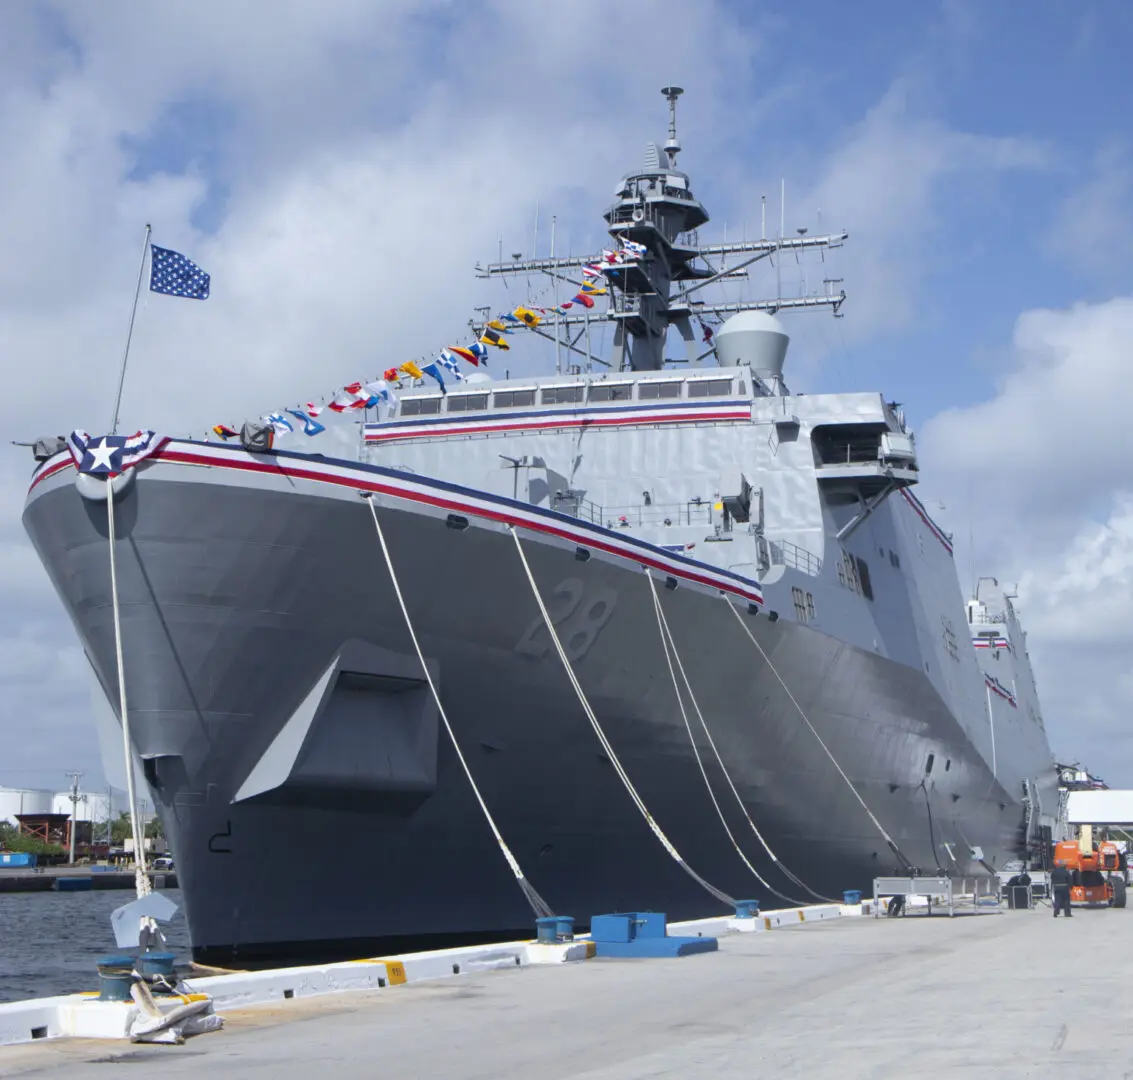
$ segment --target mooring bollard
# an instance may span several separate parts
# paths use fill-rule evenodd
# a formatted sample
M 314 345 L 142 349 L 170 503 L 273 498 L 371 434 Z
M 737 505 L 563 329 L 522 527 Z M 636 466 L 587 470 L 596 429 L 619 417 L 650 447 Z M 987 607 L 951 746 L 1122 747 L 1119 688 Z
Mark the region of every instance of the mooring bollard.
M 574 918 L 570 916 L 550 916 L 536 919 L 537 942 L 541 944 L 558 944 L 572 941 L 574 930 Z
M 145 952 L 136 960 L 136 970 L 147 982 L 155 993 L 174 994 L 177 980 L 174 968 L 176 954 L 165 952 Z
M 134 959 L 127 955 L 111 955 L 98 959 L 98 968 L 100 979 L 99 1001 L 131 1001 L 130 989 L 133 981 Z

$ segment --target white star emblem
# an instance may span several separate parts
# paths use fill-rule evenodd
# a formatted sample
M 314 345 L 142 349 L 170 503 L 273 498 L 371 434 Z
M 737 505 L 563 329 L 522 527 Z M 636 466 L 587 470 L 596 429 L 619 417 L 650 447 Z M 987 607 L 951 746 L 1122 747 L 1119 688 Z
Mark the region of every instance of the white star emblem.
M 92 456 L 91 472 L 103 468 L 107 471 L 113 471 L 113 454 L 117 448 L 108 444 L 107 440 L 104 436 L 98 443 L 90 443 L 87 448 Z

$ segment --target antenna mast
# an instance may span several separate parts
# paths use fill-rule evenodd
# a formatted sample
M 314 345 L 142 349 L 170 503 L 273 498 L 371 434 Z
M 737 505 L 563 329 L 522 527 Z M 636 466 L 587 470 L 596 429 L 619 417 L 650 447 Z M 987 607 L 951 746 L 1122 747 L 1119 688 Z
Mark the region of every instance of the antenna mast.
M 667 362 L 666 349 L 669 327 L 676 327 L 684 343 L 685 363 L 699 364 L 692 323 L 707 316 L 722 317 L 737 312 L 827 308 L 837 315 L 846 293 L 783 298 L 781 284 L 781 261 L 788 249 L 798 256 L 807 251 L 839 247 L 848 235 L 843 231 L 826 235 L 785 236 L 785 179 L 781 182 L 779 235 L 768 239 L 766 195 L 761 200 L 761 238 L 703 246 L 698 239 L 698 228 L 708 222 L 709 214 L 692 192 L 689 176 L 676 168 L 681 146 L 677 135 L 676 107 L 683 88 L 670 85 L 662 89 L 669 110 L 667 139 L 663 150 L 649 142 L 643 163 L 622 176 L 613 202 L 604 213 L 610 236 L 619 250 L 581 256 L 536 256 L 476 267 L 481 277 L 545 274 L 556 282 L 553 330 L 557 349 L 582 354 L 591 363 L 606 363 L 590 354 L 590 333 L 593 322 L 613 323 L 613 365 L 636 370 L 660 370 Z M 770 257 L 779 284 L 774 299 L 729 301 L 703 300 L 701 290 L 724 279 L 746 276 L 748 267 Z M 592 300 L 576 297 L 580 311 L 563 312 L 576 301 L 558 304 L 558 282 L 580 290 L 598 274 L 609 305 L 603 310 L 594 309 Z M 531 328 L 533 333 L 551 340 L 549 329 Z M 479 333 L 484 323 L 472 323 Z M 585 352 L 579 345 L 585 336 Z
M 668 137 L 664 149 L 668 158 L 669 168 L 675 169 L 677 155 L 681 149 L 676 132 L 676 106 L 678 98 L 684 93 L 683 88 L 675 86 L 669 86 L 662 89 L 663 95 L 667 98 L 669 105 L 669 120 Z

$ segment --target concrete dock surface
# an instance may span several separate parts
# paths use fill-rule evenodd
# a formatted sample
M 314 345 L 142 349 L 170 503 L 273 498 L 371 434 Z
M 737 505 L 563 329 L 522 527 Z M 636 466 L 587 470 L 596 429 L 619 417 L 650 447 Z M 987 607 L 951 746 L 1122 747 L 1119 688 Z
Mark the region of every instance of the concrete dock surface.
M 637 1080 L 649 1077 L 837 1077 L 842 1080 L 972 1076 L 1010 1078 L 1080 1077 L 1133 1078 L 1133 987 L 1127 958 L 1133 938 L 1133 910 L 1078 910 L 1072 920 L 1052 918 L 1049 906 L 1034 911 L 949 917 L 845 918 L 764 933 L 723 936 L 718 953 L 672 960 L 605 960 L 491 972 L 370 992 L 333 995 L 228 1013 L 224 1031 L 197 1037 L 181 1047 L 63 1040 L 0 1050 L 0 1074 L 79 1080 L 137 1074 L 137 1064 L 160 1070 L 163 1080 L 262 1077 L 272 1080 L 442 1077 L 463 1080 Z

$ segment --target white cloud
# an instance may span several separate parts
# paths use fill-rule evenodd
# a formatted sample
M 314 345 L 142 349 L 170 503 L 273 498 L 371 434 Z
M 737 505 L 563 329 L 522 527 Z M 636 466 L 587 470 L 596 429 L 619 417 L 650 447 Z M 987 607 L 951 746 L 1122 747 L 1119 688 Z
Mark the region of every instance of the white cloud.
M 1003 371 L 995 397 L 974 406 L 943 411 L 926 426 L 919 441 L 926 461 L 955 488 L 959 477 L 975 479 L 980 507 L 1002 516 L 1013 537 L 1018 531 L 1011 523 L 1021 518 L 1026 527 L 1041 521 L 1041 534 L 1030 542 L 1042 546 L 1050 540 L 1064 541 L 1082 513 L 1107 505 L 1115 488 L 1126 483 L 1133 447 L 1133 383 L 1127 378 L 1128 344 L 1133 334 L 1133 298 L 1117 298 L 1101 304 L 1081 304 L 1067 310 L 1032 310 L 1017 319 L 1011 350 L 1001 360 Z
M 1127 146 L 1123 142 L 1113 141 L 1102 147 L 1090 163 L 1087 176 L 1080 187 L 1061 202 L 1046 239 L 1048 249 L 1082 271 L 1103 279 L 1116 272 L 1127 273 L 1133 235 L 1133 166 Z
M 1082 759 L 1112 781 L 1133 784 L 1133 754 L 1123 733 L 1133 702 L 1129 659 L 1133 636 L 1133 488 L 1128 467 L 1133 455 L 1133 386 L 1127 378 L 1128 344 L 1133 334 L 1133 297 L 1061 310 L 1034 310 L 1018 318 L 1011 347 L 1001 358 L 1004 371 L 994 397 L 970 407 L 945 410 L 926 425 L 919 438 L 921 462 L 933 492 L 949 507 L 947 519 L 958 535 L 958 564 L 1017 584 L 1048 727 L 1055 747 Z
M 880 100 L 848 134 L 827 160 L 820 182 L 803 195 L 802 206 L 822 208 L 824 220 L 851 232 L 847 263 L 852 267 L 853 317 L 845 328 L 848 337 L 860 339 L 909 328 L 923 304 L 923 278 L 931 263 L 942 254 L 930 241 L 945 228 L 950 212 L 939 196 L 944 182 L 962 176 L 966 200 L 978 200 L 996 174 L 1006 170 L 1039 168 L 1046 163 L 1049 151 L 1040 144 L 1027 138 L 989 136 L 953 130 L 933 118 L 923 101 L 923 88 L 908 78 L 896 81 Z

